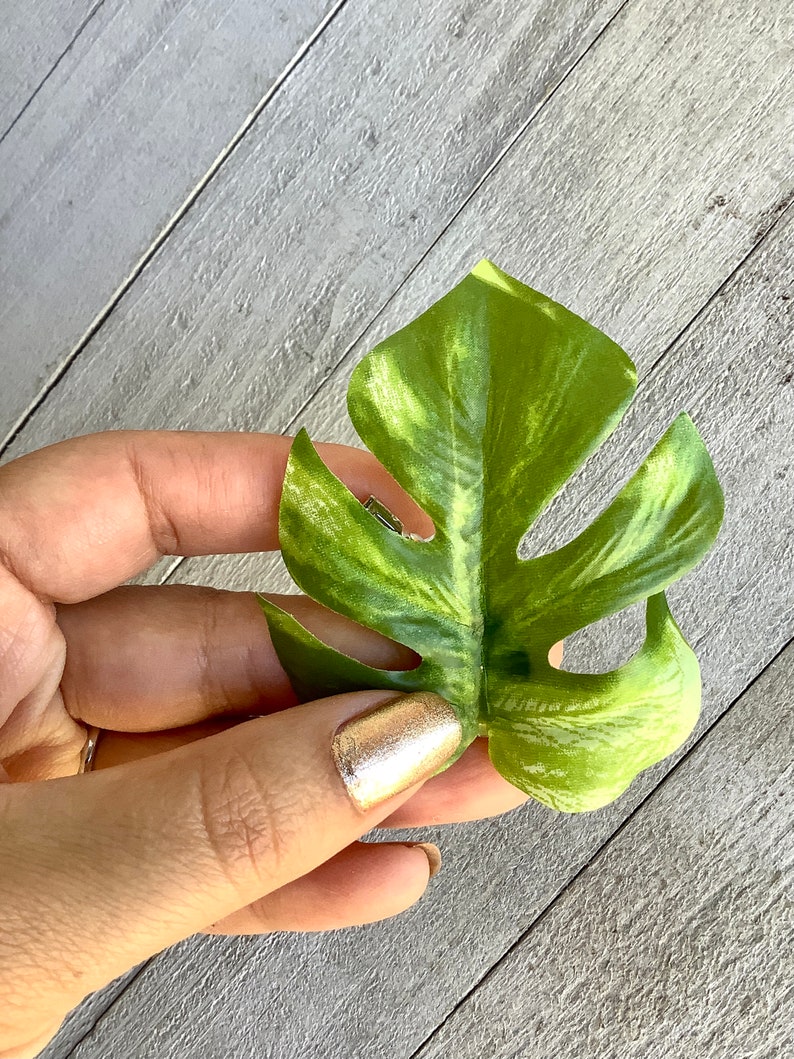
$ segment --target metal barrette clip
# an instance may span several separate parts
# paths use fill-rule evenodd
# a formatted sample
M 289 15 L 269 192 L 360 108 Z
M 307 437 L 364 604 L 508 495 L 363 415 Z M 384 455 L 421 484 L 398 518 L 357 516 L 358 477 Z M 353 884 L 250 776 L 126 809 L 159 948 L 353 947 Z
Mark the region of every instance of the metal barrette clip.
M 383 504 L 374 496 L 371 494 L 367 501 L 363 503 L 364 508 L 372 514 L 380 523 L 404 538 L 416 541 L 424 541 L 427 539 L 415 534 L 405 532 L 401 520 L 396 516 Z

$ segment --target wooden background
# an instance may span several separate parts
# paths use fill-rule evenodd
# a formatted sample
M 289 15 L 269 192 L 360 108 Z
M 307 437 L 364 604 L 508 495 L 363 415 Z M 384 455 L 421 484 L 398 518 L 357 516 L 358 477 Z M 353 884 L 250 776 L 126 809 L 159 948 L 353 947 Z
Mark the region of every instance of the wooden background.
M 607 331 L 636 361 L 642 383 L 634 406 L 613 438 L 569 484 L 532 532 L 538 549 L 566 540 L 603 507 L 680 409 L 689 411 L 707 441 L 728 499 L 724 531 L 711 555 L 670 594 L 674 611 L 702 661 L 705 705 L 696 732 L 680 752 L 643 775 L 617 803 L 595 814 L 566 818 L 533 803 L 504 818 L 422 832 L 444 852 L 444 869 L 415 909 L 384 924 L 319 935 L 190 939 L 131 972 L 77 1008 L 46 1053 L 47 1059 L 231 1057 L 289 1059 L 614 1059 L 779 1059 L 792 1044 L 792 699 L 794 695 L 794 336 L 794 16 L 787 0 L 225 0 L 0 0 L 0 439 L 3 461 L 70 435 L 113 427 L 294 431 L 304 424 L 318 440 L 353 441 L 343 399 L 351 367 L 377 340 L 413 318 L 484 256 Z M 276 557 L 251 556 L 162 562 L 143 579 L 280 590 L 285 580 Z M 574 638 L 567 666 L 617 665 L 637 642 L 637 614 L 629 611 Z

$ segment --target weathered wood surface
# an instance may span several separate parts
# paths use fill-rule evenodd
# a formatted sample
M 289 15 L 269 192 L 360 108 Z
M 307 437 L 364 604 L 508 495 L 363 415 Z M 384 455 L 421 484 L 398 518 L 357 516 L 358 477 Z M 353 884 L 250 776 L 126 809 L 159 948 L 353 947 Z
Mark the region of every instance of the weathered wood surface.
M 567 0 L 552 7 L 537 0 L 519 7 L 507 0 L 461 6 L 459 1 L 379 3 L 345 5 L 248 134 L 21 435 L 12 452 L 66 434 L 105 427 L 161 425 L 275 429 L 308 397 L 439 235 L 491 165 L 620 6 L 620 0 Z
M 670 596 L 685 631 L 693 635 L 704 669 L 704 731 L 792 636 L 791 458 L 794 428 L 791 308 L 792 222 L 779 220 L 792 193 L 792 85 L 786 75 L 786 9 L 782 2 L 731 9 L 720 3 L 660 5 L 630 0 L 545 106 L 538 109 L 550 79 L 558 82 L 616 9 L 570 4 L 550 14 L 485 4 L 455 23 L 458 4 L 368 14 L 365 27 L 353 2 L 343 9 L 269 106 L 267 127 L 255 126 L 13 444 L 6 458 L 71 433 L 113 425 L 290 430 L 297 420 L 318 437 L 349 441 L 343 398 L 347 375 L 366 347 L 418 312 L 484 254 L 608 330 L 638 362 L 644 385 L 624 427 L 574 482 L 528 543 L 539 550 L 573 535 L 589 511 L 599 510 L 682 406 L 690 410 L 705 436 L 730 499 L 725 530 L 714 554 Z M 367 1056 L 408 1058 L 518 940 L 664 777 L 671 761 L 648 772 L 617 805 L 586 818 L 557 817 L 533 804 L 502 820 L 439 830 L 446 866 L 418 908 L 390 923 L 324 936 L 189 940 L 153 961 L 100 1017 L 79 1046 L 56 1043 L 47 1056 Z M 270 587 L 273 564 L 256 557 L 183 563 L 174 576 L 239 588 Z M 472 196 L 484 173 L 525 123 L 526 130 Z M 583 666 L 604 663 L 591 642 L 576 661 Z
M 550 25 L 528 8 L 518 44 L 505 45 L 519 30 L 501 4 L 481 7 L 461 26 L 452 3 L 427 13 L 409 5 L 372 26 L 362 42 L 344 9 L 268 109 L 268 125 L 254 127 L 226 166 L 6 454 L 6 458 L 70 434 L 121 426 L 283 430 L 421 260 L 484 170 L 505 146 L 497 137 L 513 107 L 530 114 L 551 81 L 549 53 L 571 63 L 573 34 L 559 6 Z M 386 315 L 367 337 L 373 341 L 441 293 L 485 253 L 616 336 L 641 365 L 656 358 L 774 219 L 792 191 L 794 91 L 784 63 L 785 4 L 732 14 L 715 3 L 669 5 L 662 14 L 650 2 L 628 5 L 499 165 Z M 413 32 L 423 34 L 425 65 L 417 70 L 391 42 L 404 38 L 413 55 Z M 450 239 L 464 242 L 448 265 L 441 261 Z M 427 191 L 417 204 L 415 173 L 427 174 Z M 383 126 L 384 135 L 372 146 L 366 132 Z M 500 58 L 478 73 L 483 54 Z M 414 79 L 398 93 L 407 65 Z M 294 115 L 301 110 L 307 118 L 296 131 Z M 618 136 L 614 114 L 625 116 Z M 342 215 L 356 221 L 339 229 Z M 583 39 L 595 32 L 589 18 Z
M 23 4 L 5 0 L 0 7 L 0 140 L 4 137 L 40 87 L 46 80 L 85 27 L 99 5 L 98 0 L 30 0 Z
M 137 1033 L 159 1054 L 326 1056 L 348 1059 L 364 1054 L 385 1059 L 410 1056 L 454 1007 L 509 950 L 663 778 L 681 753 L 645 773 L 622 799 L 604 811 L 579 817 L 558 816 L 531 804 L 503 819 L 425 832 L 443 849 L 446 865 L 418 907 L 390 923 L 323 937 L 286 936 L 249 942 L 194 939 L 157 958 L 101 1020 L 76 1054 L 81 1059 L 102 1055 Z M 714 552 L 669 595 L 675 612 L 692 638 L 703 668 L 703 717 L 685 752 L 794 635 L 794 552 L 790 506 L 794 427 L 794 333 L 790 324 L 794 294 L 794 216 L 787 217 L 644 381 L 603 475 L 593 475 L 593 509 L 600 509 L 613 484 L 625 478 L 678 409 L 688 408 L 703 431 L 728 497 L 725 526 Z M 185 563 L 201 582 L 228 583 L 238 562 L 246 566 L 249 583 L 265 587 L 246 559 Z M 570 518 L 557 528 L 563 540 L 572 529 Z M 312 424 L 314 408 L 310 405 L 301 418 Z M 205 999 L 212 978 L 212 1002 Z M 592 651 L 583 661 L 598 662 Z
M 301 0 L 297 3 L 217 0 L 117 0 L 101 6 L 0 145 L 0 342 L 3 352 L 3 375 L 0 390 L 0 444 L 51 378 L 59 372 L 124 283 L 219 159 L 232 145 L 238 132 L 259 108 L 339 0 Z
M 40 1053 L 40 1059 L 64 1059 L 72 1054 L 79 1043 L 87 1038 L 98 1021 L 107 1010 L 133 981 L 138 974 L 145 968 L 145 964 L 131 970 L 118 978 L 104 988 L 88 996 L 79 1006 L 69 1013 L 61 1026 L 56 1039 Z
M 794 896 L 791 888 L 794 848 L 790 807 L 794 792 L 794 647 L 787 648 L 672 775 L 636 812 L 628 825 L 560 897 L 533 930 L 454 1013 L 416 1059 L 548 1059 L 582 1059 L 665 1059 L 672 1057 L 774 1059 L 790 1054 L 794 1036 Z

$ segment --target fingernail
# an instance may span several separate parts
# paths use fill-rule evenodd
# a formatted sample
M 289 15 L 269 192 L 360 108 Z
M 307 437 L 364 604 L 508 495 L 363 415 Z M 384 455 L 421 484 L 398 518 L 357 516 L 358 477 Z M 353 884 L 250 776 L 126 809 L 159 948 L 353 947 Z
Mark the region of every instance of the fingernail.
M 434 843 L 405 843 L 410 847 L 423 849 L 428 859 L 430 868 L 429 877 L 431 880 L 439 872 L 442 862 L 441 850 Z
M 366 810 L 432 775 L 457 750 L 462 734 L 461 725 L 451 705 L 441 696 L 427 692 L 416 692 L 402 696 L 345 722 L 336 732 L 332 744 L 334 761 L 351 798 L 360 809 Z

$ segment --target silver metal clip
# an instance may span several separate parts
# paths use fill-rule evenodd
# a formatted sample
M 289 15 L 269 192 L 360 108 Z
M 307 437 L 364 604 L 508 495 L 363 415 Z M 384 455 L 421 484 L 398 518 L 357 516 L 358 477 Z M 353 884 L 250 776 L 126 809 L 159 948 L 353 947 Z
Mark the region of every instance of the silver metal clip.
M 404 535 L 402 522 L 392 513 L 375 497 L 371 495 L 363 506 L 367 510 L 382 524 L 401 535 Z
M 418 541 L 424 541 L 426 539 L 415 534 L 405 532 L 401 520 L 396 516 L 383 504 L 374 496 L 371 494 L 367 501 L 363 503 L 364 508 L 368 511 L 383 525 L 402 536 L 403 538 Z

